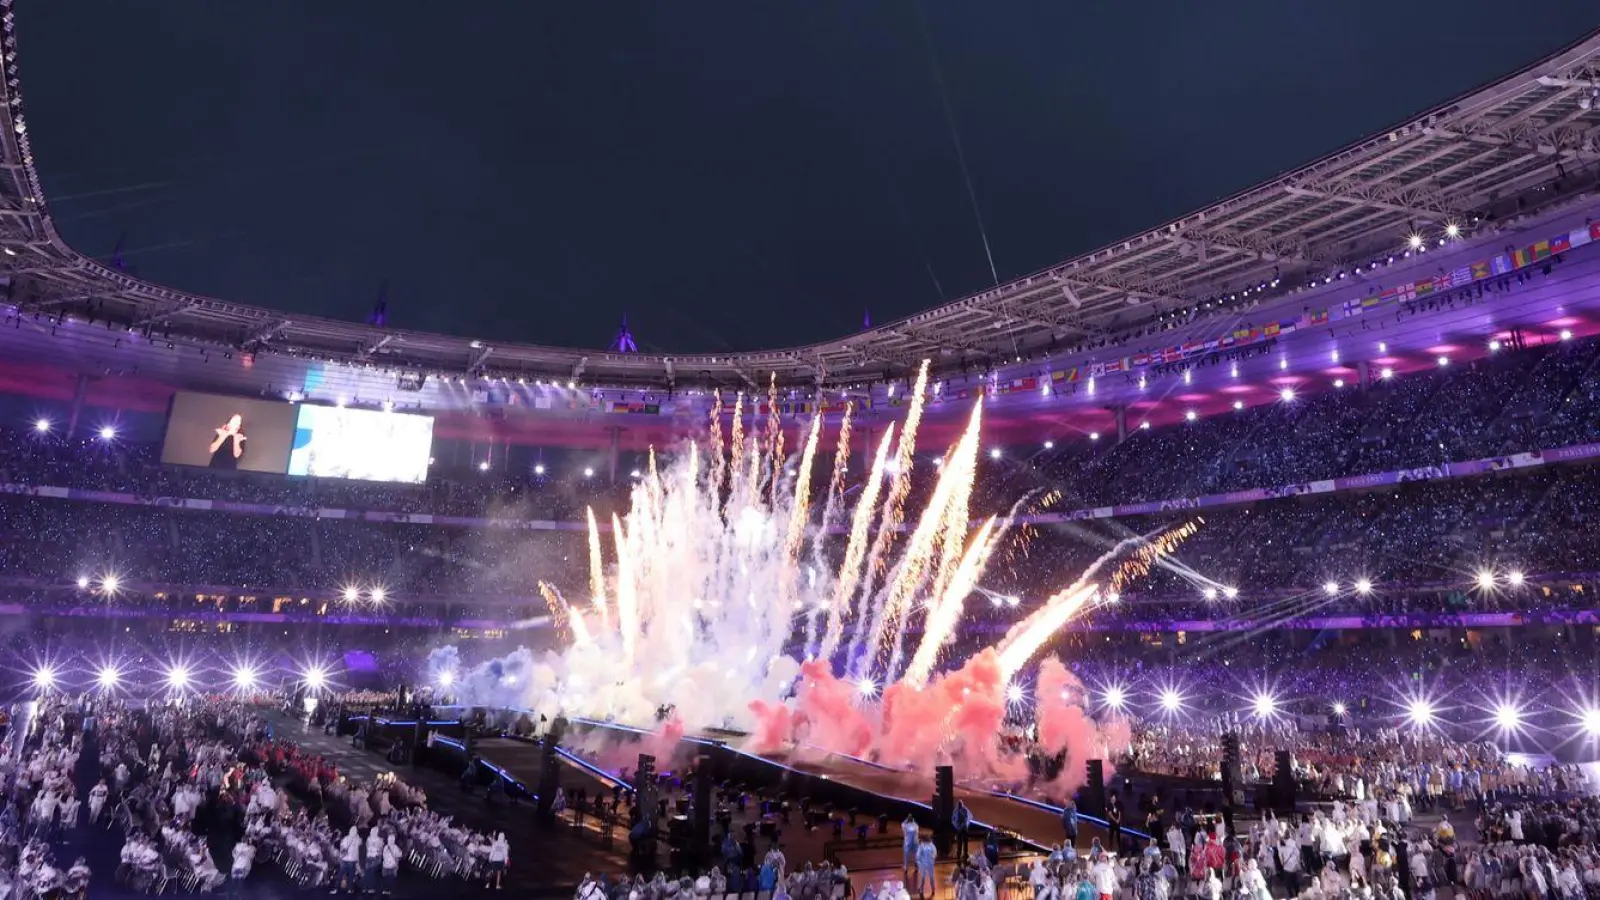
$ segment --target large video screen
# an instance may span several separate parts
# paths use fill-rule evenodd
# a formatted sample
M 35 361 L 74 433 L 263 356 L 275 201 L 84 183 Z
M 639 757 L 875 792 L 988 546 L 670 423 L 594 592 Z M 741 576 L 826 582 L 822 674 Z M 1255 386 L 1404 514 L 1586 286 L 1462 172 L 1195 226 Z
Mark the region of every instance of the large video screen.
M 421 483 L 426 480 L 432 449 L 433 419 L 429 416 L 337 407 L 301 405 L 287 468 L 288 474 L 392 482 Z
M 161 462 L 169 464 L 283 474 L 286 470 L 295 433 L 297 408 L 286 402 L 184 392 L 179 392 L 173 399 L 162 450 Z

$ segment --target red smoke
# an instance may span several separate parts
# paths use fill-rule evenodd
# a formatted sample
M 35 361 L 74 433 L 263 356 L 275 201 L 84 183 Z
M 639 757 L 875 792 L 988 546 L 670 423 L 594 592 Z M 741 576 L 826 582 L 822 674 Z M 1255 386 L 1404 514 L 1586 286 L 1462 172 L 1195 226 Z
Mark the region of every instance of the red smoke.
M 758 724 L 749 748 L 758 753 L 785 751 L 797 743 L 858 757 L 872 757 L 889 766 L 925 773 L 940 764 L 952 764 L 961 780 L 1001 781 L 1018 786 L 1029 779 L 1025 756 L 1003 752 L 999 738 L 1005 724 L 1007 682 L 1002 672 L 997 651 L 990 647 L 971 658 L 958 670 L 936 676 L 920 690 L 898 682 L 885 687 L 880 705 L 863 703 L 854 684 L 838 679 L 824 661 L 805 663 L 794 699 L 785 704 L 751 703 Z M 1119 720 L 1101 725 L 1090 718 L 1082 707 L 1083 686 L 1058 659 L 1048 658 L 1041 664 L 1034 702 L 1040 752 L 1050 756 L 1066 751 L 1067 760 L 1060 777 L 1048 785 L 1036 786 L 1052 797 L 1066 796 L 1084 781 L 1083 762 L 1090 758 L 1105 758 L 1128 741 L 1128 727 Z

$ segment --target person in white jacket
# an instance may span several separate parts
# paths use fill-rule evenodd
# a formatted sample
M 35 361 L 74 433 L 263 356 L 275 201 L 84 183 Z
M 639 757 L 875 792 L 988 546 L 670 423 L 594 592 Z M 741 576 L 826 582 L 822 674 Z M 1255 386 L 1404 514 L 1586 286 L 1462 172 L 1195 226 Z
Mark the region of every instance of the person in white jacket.
M 382 893 L 385 897 L 392 895 L 397 879 L 402 854 L 393 835 L 389 835 L 381 851 Z
M 497 890 L 503 889 L 502 879 L 509 860 L 509 845 L 504 833 L 498 833 L 490 846 L 488 854 L 489 870 L 489 880 L 484 887 L 492 886 Z

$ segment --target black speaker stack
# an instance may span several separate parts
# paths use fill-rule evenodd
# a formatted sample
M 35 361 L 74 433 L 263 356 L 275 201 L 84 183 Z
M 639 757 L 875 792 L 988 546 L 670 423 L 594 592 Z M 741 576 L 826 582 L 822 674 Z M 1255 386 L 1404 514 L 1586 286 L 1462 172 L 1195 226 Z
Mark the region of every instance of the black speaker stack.
M 947 765 L 935 767 L 935 795 L 933 799 L 933 834 L 936 850 L 941 857 L 948 856 L 952 848 L 954 835 L 953 817 L 955 809 L 953 768 Z
M 564 736 L 567 725 L 567 719 L 558 716 L 550 725 L 543 739 L 540 773 L 537 790 L 538 800 L 536 811 L 539 818 L 545 821 L 553 820 L 558 812 L 554 808 L 555 797 L 560 787 L 560 757 L 558 753 L 559 745 Z
M 1083 811 L 1089 815 L 1102 818 L 1106 811 L 1106 791 L 1103 760 L 1091 759 L 1086 762 L 1086 777 Z
M 1273 783 L 1274 809 L 1280 813 L 1292 813 L 1297 807 L 1297 790 L 1291 755 L 1288 750 L 1278 749 L 1276 753 Z

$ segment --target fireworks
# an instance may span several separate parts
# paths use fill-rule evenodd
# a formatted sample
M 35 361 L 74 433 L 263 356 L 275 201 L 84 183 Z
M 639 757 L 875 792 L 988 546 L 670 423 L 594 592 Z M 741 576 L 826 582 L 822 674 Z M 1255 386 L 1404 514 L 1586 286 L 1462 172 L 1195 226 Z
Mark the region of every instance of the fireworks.
M 980 447 L 982 403 L 974 404 L 966 429 L 936 470 L 925 505 L 908 511 L 917 430 L 926 398 L 926 365 L 913 385 L 905 423 L 882 428 L 864 481 L 852 498 L 844 483 L 849 460 L 848 422 L 842 427 L 819 523 L 813 505 L 814 475 L 824 430 L 820 417 L 806 423 L 796 459 L 784 459 L 785 439 L 770 386 L 765 410 L 747 408 L 743 394 L 733 399 L 731 423 L 723 423 L 721 399 L 715 405 L 709 439 L 659 467 L 652 451 L 649 468 L 634 482 L 627 516 L 611 515 L 608 540 L 594 511 L 588 511 L 587 603 L 574 608 L 552 584 L 539 584 L 555 623 L 573 639 L 569 648 L 539 657 L 526 649 L 459 675 L 463 700 L 647 723 L 661 708 L 673 708 L 684 728 L 726 727 L 751 731 L 758 748 L 799 739 L 849 752 L 873 751 L 897 763 L 966 756 L 991 774 L 1004 767 L 991 745 L 1017 685 L 1033 681 L 1020 675 L 1060 629 L 1103 589 L 1114 591 L 1147 572 L 1194 530 L 1197 522 L 1119 544 L 990 647 L 950 670 L 941 660 L 990 564 L 1012 537 L 1011 523 L 1032 497 L 972 528 L 969 518 Z M 1035 690 L 1029 705 L 1062 741 L 1090 741 L 1097 727 L 1069 708 L 1082 693 L 1061 687 L 1046 697 Z M 835 509 L 850 522 L 843 548 L 826 546 Z M 1068 686 L 1072 676 L 1055 660 L 1045 660 L 1050 682 Z M 906 633 L 920 619 L 921 637 L 907 648 Z M 765 428 L 745 422 L 747 414 L 766 418 Z M 899 529 L 913 523 L 896 549 Z M 1057 502 L 1046 493 L 1035 504 Z

